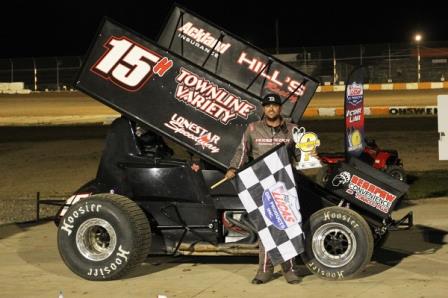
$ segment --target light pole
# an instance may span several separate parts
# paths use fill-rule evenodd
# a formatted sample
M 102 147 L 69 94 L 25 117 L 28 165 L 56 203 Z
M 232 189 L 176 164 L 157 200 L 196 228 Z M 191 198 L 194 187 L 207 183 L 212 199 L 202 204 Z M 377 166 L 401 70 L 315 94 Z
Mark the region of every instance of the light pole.
M 388 83 L 392 83 L 391 70 L 391 48 L 389 43 L 388 45 Z
M 333 52 L 333 85 L 336 85 L 337 78 L 336 63 L 336 55 L 335 48 L 336 47 L 332 46 Z
M 420 53 L 420 43 L 422 39 L 422 35 L 420 34 L 416 34 L 414 38 L 415 41 L 417 45 L 417 82 L 420 82 L 421 78 L 421 63 L 420 58 L 421 60 Z

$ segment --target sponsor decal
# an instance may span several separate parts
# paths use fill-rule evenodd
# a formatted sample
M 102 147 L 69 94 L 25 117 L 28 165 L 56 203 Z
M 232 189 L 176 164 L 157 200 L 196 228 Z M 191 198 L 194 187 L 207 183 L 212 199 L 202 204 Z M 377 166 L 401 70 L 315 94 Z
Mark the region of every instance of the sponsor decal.
M 345 171 L 338 174 L 334 177 L 332 181 L 332 185 L 335 187 L 338 187 L 346 184 L 350 181 L 351 175 L 349 172 Z
M 352 105 L 358 105 L 363 99 L 363 86 L 360 84 L 355 83 L 357 82 L 353 82 L 352 84 L 347 86 L 347 102 Z
M 401 107 L 393 107 L 389 108 L 389 114 L 392 115 L 396 116 L 407 115 L 437 115 L 438 109 L 437 111 L 437 107 L 408 107 L 405 106 Z
M 120 245 L 115 255 L 115 258 L 112 258 L 109 263 L 105 266 L 98 268 L 89 268 L 88 272 L 87 273 L 88 276 L 95 276 L 93 277 L 101 276 L 104 278 L 115 271 L 123 264 L 127 263 L 128 261 L 128 256 L 129 256 L 131 252 L 122 248 L 122 245 Z
M 220 149 L 218 143 L 220 141 L 221 137 L 213 133 L 191 121 L 175 113 L 172 116 L 169 122 L 163 124 L 170 129 L 176 134 L 180 134 L 196 142 L 194 145 L 201 146 L 203 150 L 207 149 L 212 153 L 216 153 L 220 152 Z
M 347 130 L 348 148 L 346 149 L 350 152 L 355 151 L 362 149 L 363 145 L 362 138 L 362 134 L 360 130 L 352 127 L 351 128 Z
M 343 221 L 350 225 L 354 228 L 359 228 L 359 224 L 353 219 L 352 220 L 351 216 L 338 212 L 332 212 L 328 211 L 323 214 L 324 216 L 323 220 L 326 221 L 334 220 L 335 219 Z
M 157 74 L 161 78 L 173 66 L 173 62 L 166 57 L 163 57 L 152 50 L 148 49 L 124 36 L 120 37 L 113 36 L 103 45 L 107 50 L 91 68 L 92 72 L 106 80 L 109 80 L 121 88 L 133 92 L 137 91 L 145 85 L 153 74 Z
M 232 45 L 229 43 L 224 43 L 207 31 L 202 28 L 195 26 L 192 22 L 188 22 L 181 27 L 177 29 L 179 33 L 177 37 L 189 43 L 208 54 L 213 49 L 211 56 L 218 58 L 220 54 L 224 54 Z
M 101 204 L 97 204 L 89 202 L 87 202 L 84 204 L 79 205 L 77 209 L 71 210 L 69 214 L 65 216 L 63 221 L 60 226 L 60 229 L 66 232 L 68 237 L 71 235 L 75 226 L 74 225 L 75 221 L 81 216 L 88 213 L 99 213 L 102 206 Z
M 359 200 L 385 213 L 388 212 L 392 204 L 396 198 L 396 196 L 373 184 L 361 178 L 356 175 L 352 175 L 350 182 L 346 191 L 347 193 L 355 196 Z
M 175 94 L 175 98 L 214 119 L 226 125 L 233 119 L 239 117 L 247 120 L 249 115 L 256 110 L 256 106 L 232 93 L 225 89 L 220 87 L 206 79 L 182 67 L 179 74 L 176 78 L 176 82 L 178 83 Z
M 336 280 L 336 279 L 340 280 L 344 279 L 344 272 L 343 270 L 337 271 L 339 270 L 333 271 L 328 271 L 328 269 L 323 269 L 319 266 L 318 266 L 313 262 L 309 262 L 311 263 L 307 263 L 307 267 L 315 273 L 327 278 L 331 278 Z
M 303 95 L 306 89 L 305 81 L 301 81 L 295 80 L 287 75 L 283 80 L 280 71 L 267 66 L 265 63 L 255 57 L 249 57 L 247 53 L 241 52 L 240 56 L 237 61 L 238 64 L 245 66 L 254 73 L 258 73 L 261 71 L 260 76 L 266 78 L 267 81 L 266 88 L 284 97 L 288 97 L 291 91 L 295 93 L 288 99 L 292 102 L 297 101 L 298 97 Z M 281 88 L 286 85 L 287 91 Z
M 351 110 L 347 109 L 346 116 L 346 120 L 347 118 L 348 123 L 352 123 L 357 122 L 361 120 L 362 112 L 362 107 L 359 108 Z
M 332 181 L 332 185 L 335 187 L 339 187 L 348 184 L 346 191 L 346 193 L 352 195 L 357 199 L 387 214 L 389 210 L 396 197 L 396 196 L 390 193 L 376 185 L 365 180 L 356 175 L 351 175 L 348 171 L 343 171 L 335 176 Z
M 65 214 L 68 210 L 70 206 L 75 204 L 76 203 L 80 200 L 88 197 L 91 196 L 91 193 L 88 193 L 84 194 L 79 194 L 73 195 L 67 199 L 65 205 L 61 211 L 59 215 L 61 217 L 65 215 Z
M 300 219 L 300 215 L 297 208 L 295 208 L 297 199 L 295 196 L 291 196 L 288 192 L 283 182 L 278 182 L 267 189 L 263 192 L 262 197 L 265 215 L 272 223 L 276 228 L 280 230 L 284 230 L 289 227 L 293 225 L 298 223 Z
M 273 146 L 283 143 L 289 144 L 290 140 L 289 138 L 256 138 L 255 137 L 254 142 L 259 145 L 264 145 Z
M 343 171 L 335 176 L 332 181 L 332 185 L 335 187 L 339 187 L 348 184 L 346 191 L 346 193 L 352 195 L 357 199 L 387 214 L 389 210 L 396 197 L 396 196 L 390 193 L 376 185 L 365 180 L 356 175 L 351 175 L 348 171 Z

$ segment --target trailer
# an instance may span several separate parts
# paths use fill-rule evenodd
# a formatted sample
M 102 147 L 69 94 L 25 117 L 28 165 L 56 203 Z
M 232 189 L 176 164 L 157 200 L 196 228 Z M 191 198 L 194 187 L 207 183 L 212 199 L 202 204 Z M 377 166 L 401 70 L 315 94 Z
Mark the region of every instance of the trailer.
M 262 117 L 260 99 L 264 94 L 275 92 L 283 98 L 284 116 L 298 122 L 319 84 L 315 79 L 287 65 L 268 54 L 183 8 L 174 7 L 157 44 L 106 17 L 102 23 L 76 81 L 77 88 L 122 114 L 111 124 L 96 177 L 79 188 L 58 212 L 55 221 L 58 227 L 58 248 L 63 261 L 74 273 L 88 280 L 113 280 L 125 276 L 150 254 L 215 256 L 220 255 L 258 255 L 258 237 L 232 184 L 227 182 L 212 190 L 212 185 L 223 177 L 246 126 Z M 338 168 L 328 180 L 330 184 L 326 189 L 298 171 L 294 171 L 306 236 L 306 251 L 300 256 L 311 272 L 324 279 L 343 280 L 354 277 L 363 270 L 371 258 L 374 247 L 390 229 L 406 223 L 412 225 L 412 215 L 397 221 L 392 219 L 391 214 L 409 186 L 353 159 Z M 190 153 L 194 158 L 177 159 L 165 140 L 170 140 Z

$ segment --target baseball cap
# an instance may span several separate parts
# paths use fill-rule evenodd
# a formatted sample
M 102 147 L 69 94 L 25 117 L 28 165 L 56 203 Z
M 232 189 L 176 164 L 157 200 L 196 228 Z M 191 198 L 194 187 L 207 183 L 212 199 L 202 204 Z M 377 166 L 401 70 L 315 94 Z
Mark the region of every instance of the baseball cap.
M 262 100 L 262 105 L 264 106 L 268 104 L 276 104 L 281 105 L 282 102 L 280 97 L 276 94 L 271 93 L 266 95 L 265 95 Z

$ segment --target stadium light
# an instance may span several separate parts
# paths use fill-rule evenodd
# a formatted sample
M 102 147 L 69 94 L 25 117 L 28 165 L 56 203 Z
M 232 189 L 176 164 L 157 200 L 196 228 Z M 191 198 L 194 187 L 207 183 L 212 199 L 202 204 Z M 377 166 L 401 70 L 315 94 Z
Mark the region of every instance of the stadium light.
M 414 38 L 417 43 L 419 43 L 422 39 L 422 35 L 420 34 L 416 34 Z

